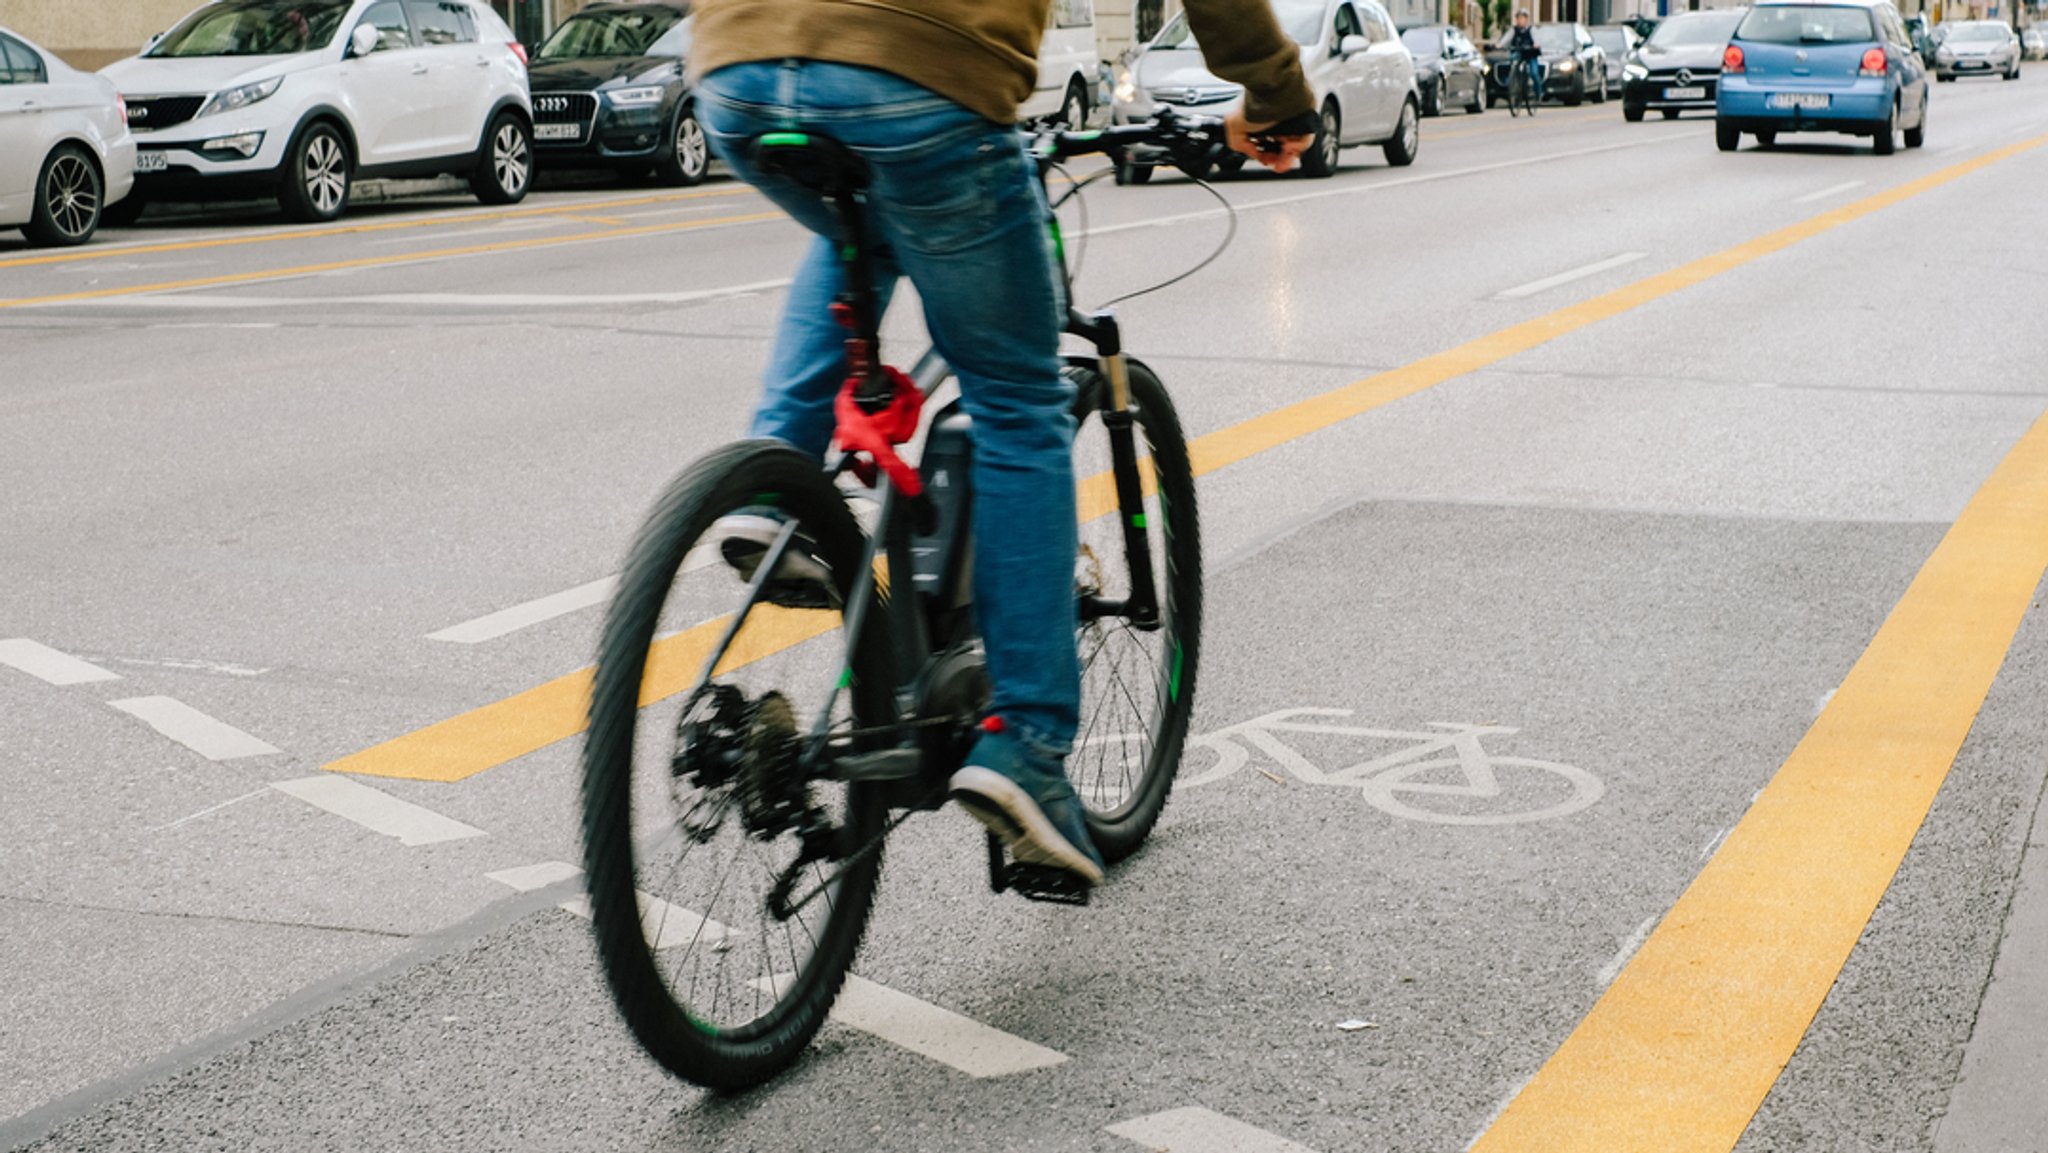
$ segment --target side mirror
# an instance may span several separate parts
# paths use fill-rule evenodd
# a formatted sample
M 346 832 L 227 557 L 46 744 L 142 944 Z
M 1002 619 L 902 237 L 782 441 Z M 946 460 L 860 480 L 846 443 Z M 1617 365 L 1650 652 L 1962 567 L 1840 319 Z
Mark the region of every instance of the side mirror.
M 364 57 L 372 54 L 375 50 L 380 38 L 379 30 L 367 24 L 356 26 L 351 35 L 349 43 L 349 57 Z
M 1367 37 L 1355 34 L 1343 36 L 1338 45 L 1338 54 L 1346 58 L 1369 51 L 1371 43 Z
M 147 54 L 165 38 L 166 33 L 160 32 L 152 36 L 146 41 L 141 50 L 143 54 Z

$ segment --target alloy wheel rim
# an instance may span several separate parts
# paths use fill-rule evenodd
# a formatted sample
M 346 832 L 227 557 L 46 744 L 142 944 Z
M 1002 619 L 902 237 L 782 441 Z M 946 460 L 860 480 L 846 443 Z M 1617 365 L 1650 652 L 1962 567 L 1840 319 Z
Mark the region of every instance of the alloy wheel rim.
M 338 212 L 346 193 L 346 176 L 343 150 L 338 140 L 331 134 L 323 133 L 314 137 L 307 147 L 305 185 L 309 199 L 323 215 Z
M 495 172 L 500 188 L 508 194 L 516 194 L 525 187 L 529 172 L 526 143 L 517 126 L 508 122 L 500 128 L 495 138 L 493 159 Z
M 1324 164 L 1334 167 L 1340 146 L 1337 139 L 1338 125 L 1334 110 L 1326 109 L 1323 114 L 1323 133 L 1322 152 Z
M 79 156 L 67 154 L 58 158 L 51 168 L 45 202 L 47 212 L 54 226 L 66 237 L 75 238 L 85 235 L 96 219 L 99 209 L 99 191 L 90 166 Z
M 707 144 L 701 125 L 691 116 L 685 115 L 678 128 L 676 144 L 677 159 L 682 170 L 686 175 L 693 177 L 703 172 L 707 157 Z
M 1418 120 L 1412 105 L 1404 105 L 1402 125 L 1403 148 L 1411 155 L 1416 151 L 1418 143 Z

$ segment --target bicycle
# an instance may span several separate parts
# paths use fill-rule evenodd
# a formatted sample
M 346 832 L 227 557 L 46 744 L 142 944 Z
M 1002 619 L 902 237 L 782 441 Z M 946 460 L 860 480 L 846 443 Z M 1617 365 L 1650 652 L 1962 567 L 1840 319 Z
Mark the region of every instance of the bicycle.
M 1508 102 L 1511 116 L 1525 114 L 1533 117 L 1542 98 L 1543 83 L 1547 66 L 1540 59 L 1531 58 L 1513 62 L 1510 69 Z
M 990 691 L 973 623 L 969 529 L 971 428 L 956 399 L 931 415 L 917 468 L 894 452 L 919 426 L 918 408 L 950 370 L 929 350 L 907 375 L 883 366 L 861 214 L 865 163 L 824 136 L 774 132 L 753 142 L 756 164 L 814 187 L 833 205 L 849 290 L 832 307 L 847 331 L 852 374 L 838 400 L 841 449 L 827 465 L 775 441 L 742 441 L 715 451 L 684 471 L 663 494 L 633 544 L 605 622 L 593 682 L 582 794 L 586 881 L 602 967 L 617 1005 L 642 1048 L 679 1077 L 711 1088 L 738 1089 L 764 1082 L 796 1059 L 822 1024 L 848 972 L 872 909 L 886 838 L 908 818 L 944 807 L 948 779 L 970 750 Z M 1097 848 L 1110 863 L 1136 852 L 1160 816 L 1182 751 L 1199 665 L 1202 598 L 1199 530 L 1185 436 L 1159 377 L 1125 352 L 1114 312 L 1069 310 L 1066 332 L 1092 344 L 1095 355 L 1067 357 L 1064 372 L 1075 383 L 1082 542 L 1076 565 L 1077 642 L 1084 670 L 1081 733 L 1068 764 Z M 1067 157 L 1149 145 L 1193 161 L 1222 148 L 1222 122 L 1163 113 L 1147 124 L 1085 132 L 1039 129 L 1031 137 L 1041 182 Z M 772 503 L 786 522 L 746 579 L 720 560 L 724 544 L 708 536 L 722 516 Z M 1085 904 L 1087 887 L 1065 872 L 1012 862 L 988 837 L 990 887 L 1041 900 Z M 799 587 L 777 574 L 800 532 L 830 580 Z M 874 493 L 873 529 L 863 529 L 846 490 Z M 1134 736 L 1110 747 L 1088 738 L 1103 731 Z M 1052 238 L 1071 290 L 1056 218 Z

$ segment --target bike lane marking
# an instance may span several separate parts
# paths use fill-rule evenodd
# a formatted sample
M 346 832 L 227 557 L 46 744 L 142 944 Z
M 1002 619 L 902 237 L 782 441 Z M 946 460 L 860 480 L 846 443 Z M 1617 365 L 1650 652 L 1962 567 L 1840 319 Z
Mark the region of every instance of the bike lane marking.
M 978 1079 L 1019 1074 L 1068 1062 L 1067 1055 L 849 973 L 829 1013 L 830 1019 L 874 1036 Z M 789 979 L 788 973 L 749 982 L 762 992 L 775 993 L 777 982 Z
M 405 846 L 419 846 L 486 835 L 483 831 L 344 777 L 323 775 L 273 783 L 270 787 L 382 835 L 393 837 Z
M 0 665 L 7 665 L 53 685 L 64 686 L 122 679 L 120 675 L 27 638 L 0 639 Z
M 215 762 L 276 754 L 282 751 L 254 736 L 217 719 L 174 698 L 166 696 L 148 696 L 108 702 L 111 707 L 140 719 L 160 734 Z
M 1734 1147 L 1797 1047 L 1880 902 L 1955 761 L 2048 568 L 2048 415 L 2026 431 L 1965 507 L 1812 726 L 1720 847 L 1569 1037 L 1470 1148 L 1474 1153 L 1651 1148 L 1667 1153 L 1721 1153 Z
M 1700 259 L 1438 353 L 1194 438 L 1188 443 L 1193 474 L 1198 478 L 1464 375 L 1476 372 L 1575 332 L 1689 288 L 2048 143 L 2046 134 L 1968 160 Z M 464 779 L 578 734 L 586 727 L 590 665 L 537 687 L 381 743 L 322 766 L 328 771 L 447 782 Z M 1078 516 L 1086 523 L 1116 508 L 1113 478 L 1107 471 L 1078 483 Z M 786 642 L 775 648 L 766 629 L 752 659 L 760 659 L 833 628 L 829 621 L 783 631 Z M 721 617 L 656 644 L 657 649 L 690 636 L 711 645 L 725 622 Z M 682 690 L 680 683 L 655 696 L 643 681 L 642 705 Z M 1147 467 L 1143 486 L 1149 494 L 1155 487 Z
M 1192 1106 L 1148 1115 L 1106 1127 L 1107 1132 L 1161 1153 L 1315 1153 L 1309 1148 L 1207 1108 Z

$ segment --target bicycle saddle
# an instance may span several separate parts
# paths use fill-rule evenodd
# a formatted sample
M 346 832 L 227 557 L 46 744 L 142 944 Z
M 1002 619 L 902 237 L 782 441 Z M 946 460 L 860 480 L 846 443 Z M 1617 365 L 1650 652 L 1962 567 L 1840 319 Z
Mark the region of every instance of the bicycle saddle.
M 759 171 L 785 177 L 827 195 L 861 192 L 871 183 L 868 163 L 850 149 L 833 139 L 812 133 L 794 132 L 774 132 L 755 137 L 749 144 L 750 157 Z

